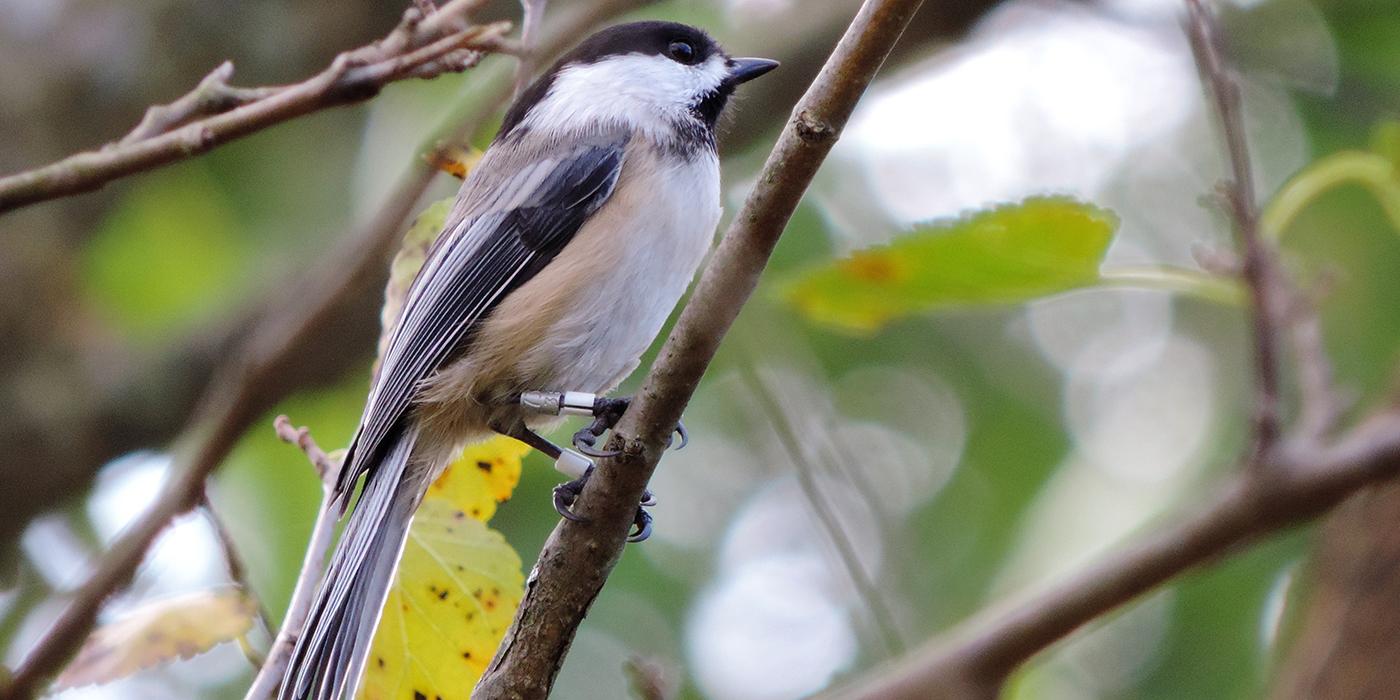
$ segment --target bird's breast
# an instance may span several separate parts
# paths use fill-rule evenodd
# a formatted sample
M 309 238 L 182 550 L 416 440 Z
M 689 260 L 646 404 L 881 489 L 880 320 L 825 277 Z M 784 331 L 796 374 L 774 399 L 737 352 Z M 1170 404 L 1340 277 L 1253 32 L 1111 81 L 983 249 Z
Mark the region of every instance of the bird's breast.
M 548 265 L 504 299 L 476 332 L 469 353 L 434 380 L 430 400 L 468 395 L 479 404 L 523 390 L 568 390 L 601 393 L 612 389 L 633 370 L 686 289 L 709 248 L 720 214 L 718 160 L 712 152 L 701 152 L 681 161 L 646 147 L 630 148 L 613 194 Z

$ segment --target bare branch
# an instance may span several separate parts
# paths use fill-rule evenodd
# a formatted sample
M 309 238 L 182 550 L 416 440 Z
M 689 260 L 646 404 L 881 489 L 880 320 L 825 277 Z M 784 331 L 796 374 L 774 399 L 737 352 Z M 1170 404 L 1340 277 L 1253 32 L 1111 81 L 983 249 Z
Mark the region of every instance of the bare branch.
M 545 544 L 513 623 L 473 695 L 482 698 L 543 698 L 548 694 L 576 630 L 620 556 L 634 510 L 678 420 L 723 337 L 753 289 L 785 225 L 860 98 L 920 4 L 920 0 L 867 0 L 795 110 L 758 178 L 758 182 L 713 257 L 645 383 L 608 444 L 624 454 L 603 461 L 575 506 L 587 523 L 562 522 Z
M 265 700 L 275 693 L 282 679 L 299 634 L 305 624 L 317 588 L 324 574 L 325 561 L 341 511 L 335 505 L 335 485 L 340 466 L 317 445 L 307 427 L 295 428 L 286 416 L 278 416 L 274 424 L 279 439 L 298 447 L 304 452 L 322 482 L 322 496 L 299 575 L 281 627 L 270 648 L 267 657 L 245 696 L 245 700 Z
M 448 72 L 459 72 L 473 66 L 486 51 L 514 51 L 513 45 L 504 38 L 510 23 L 454 27 L 478 1 L 456 0 L 426 18 L 414 7 L 406 11 L 400 24 L 381 41 L 339 55 L 327 69 L 305 81 L 290 86 L 246 89 L 228 87 L 233 65 L 225 63 L 209 74 L 193 91 L 168 105 L 151 108 L 138 126 L 121 141 L 98 150 L 78 154 L 48 166 L 0 178 L 0 213 L 33 203 L 96 189 L 116 178 L 166 165 L 207 151 L 238 138 L 315 111 L 370 99 L 389 83 L 410 78 L 430 78 Z
M 286 415 L 279 415 L 274 422 L 274 428 L 279 439 L 289 444 L 295 445 L 305 454 L 323 483 L 333 485 L 337 479 L 339 466 L 317 444 L 311 435 L 308 427 L 295 428 Z
M 1341 396 L 1334 384 L 1332 363 L 1327 353 L 1320 318 L 1317 307 L 1328 283 L 1324 281 L 1321 285 L 1324 289 L 1315 288 L 1308 291 L 1293 290 L 1287 314 L 1290 327 L 1290 338 L 1298 374 L 1299 402 L 1300 409 L 1294 431 L 1296 439 L 1307 441 L 1325 440 L 1341 419 L 1349 401 Z
M 891 668 L 879 669 L 851 687 L 829 695 L 839 700 L 904 700 L 951 697 L 971 687 L 992 694 L 1019 664 L 1077 629 L 1172 578 L 1267 535 L 1322 514 L 1358 490 L 1394 476 L 1400 469 L 1400 413 L 1392 411 L 1377 415 L 1353 430 L 1334 445 L 1297 452 L 1281 449 L 1257 470 L 1243 470 L 1234 482 L 1217 490 L 1220 495 L 1207 508 L 1160 533 L 1112 555 L 1007 612 L 992 613 L 962 625 L 963 632 L 931 642 Z
M 1254 461 L 1261 461 L 1263 453 L 1272 448 L 1279 437 L 1281 418 L 1280 367 L 1280 335 L 1286 326 L 1284 297 L 1287 289 L 1273 253 L 1261 238 L 1258 225 L 1259 217 L 1242 107 L 1241 88 L 1222 58 L 1215 24 L 1212 17 L 1199 0 L 1186 0 L 1188 19 L 1186 29 L 1199 71 L 1214 101 L 1232 173 L 1232 179 L 1223 190 L 1232 217 L 1241 254 L 1240 273 L 1249 291 L 1254 309 L 1252 331 L 1255 358 Z

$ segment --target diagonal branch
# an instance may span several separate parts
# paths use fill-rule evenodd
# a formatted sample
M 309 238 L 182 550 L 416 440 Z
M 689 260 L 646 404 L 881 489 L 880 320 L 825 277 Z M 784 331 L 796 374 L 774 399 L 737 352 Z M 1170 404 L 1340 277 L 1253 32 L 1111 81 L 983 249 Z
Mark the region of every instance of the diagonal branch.
M 740 308 L 751 294 L 784 227 L 859 100 L 911 18 L 921 0 L 866 0 L 820 73 L 795 108 L 746 201 L 714 255 L 643 386 L 617 428 L 609 448 L 623 448 L 623 455 L 603 461 L 575 506 L 588 523 L 562 522 L 545 544 L 514 621 L 473 695 L 480 698 L 543 698 L 548 694 L 579 624 L 620 557 L 634 510 L 680 416 Z
M 1079 572 L 1047 591 L 1004 611 L 993 612 L 963 624 L 962 631 L 927 644 L 893 666 L 877 670 L 849 687 L 829 695 L 829 700 L 923 700 L 935 698 L 994 697 L 1008 675 L 1022 663 L 1065 636 L 1174 577 L 1205 564 L 1261 538 L 1324 513 L 1359 490 L 1400 473 L 1400 412 L 1389 410 L 1361 424 L 1333 445 L 1293 451 L 1281 449 L 1255 469 L 1246 469 L 1230 483 L 1220 488 L 1214 502 L 1199 512 Z
M 511 26 L 505 22 L 466 26 L 464 18 L 481 0 L 454 0 L 426 17 L 417 7 L 407 9 L 399 25 L 380 41 L 340 54 L 324 71 L 302 82 L 284 87 L 235 88 L 226 84 L 234 68 L 227 62 L 215 69 L 191 92 L 168 105 L 152 107 L 133 131 L 116 143 L 72 156 L 47 166 L 0 178 L 0 213 L 38 202 L 96 189 L 114 179 L 167 165 L 205 152 L 243 136 L 321 109 L 364 101 L 376 95 L 386 84 L 412 78 L 431 78 L 449 72 L 460 72 L 474 66 L 487 51 L 513 51 L 513 45 L 503 37 Z

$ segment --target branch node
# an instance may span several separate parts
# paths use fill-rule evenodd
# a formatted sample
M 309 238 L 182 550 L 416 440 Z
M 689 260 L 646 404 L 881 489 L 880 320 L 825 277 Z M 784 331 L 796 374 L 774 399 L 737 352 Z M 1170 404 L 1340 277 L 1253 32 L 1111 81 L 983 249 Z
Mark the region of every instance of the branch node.
M 836 140 L 838 133 L 830 124 L 806 109 L 797 114 L 793 122 L 796 135 L 804 141 L 810 144 L 819 144 Z
M 297 446 L 306 456 L 315 469 L 318 476 L 326 487 L 334 487 L 338 475 L 339 464 L 317 445 L 308 427 L 295 427 L 286 415 L 279 415 L 274 420 L 274 428 L 278 438 L 287 443 Z

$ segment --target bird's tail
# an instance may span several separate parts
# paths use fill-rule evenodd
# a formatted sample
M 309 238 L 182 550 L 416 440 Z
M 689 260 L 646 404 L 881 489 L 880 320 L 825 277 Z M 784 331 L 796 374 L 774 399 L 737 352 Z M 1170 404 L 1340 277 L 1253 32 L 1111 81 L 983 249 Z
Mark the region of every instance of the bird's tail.
M 404 544 L 412 516 L 425 490 L 426 469 L 410 460 L 417 432 L 407 428 L 382 451 L 383 457 L 368 473 L 365 484 L 336 548 L 293 651 L 278 697 L 282 700 L 347 700 L 355 690 Z

